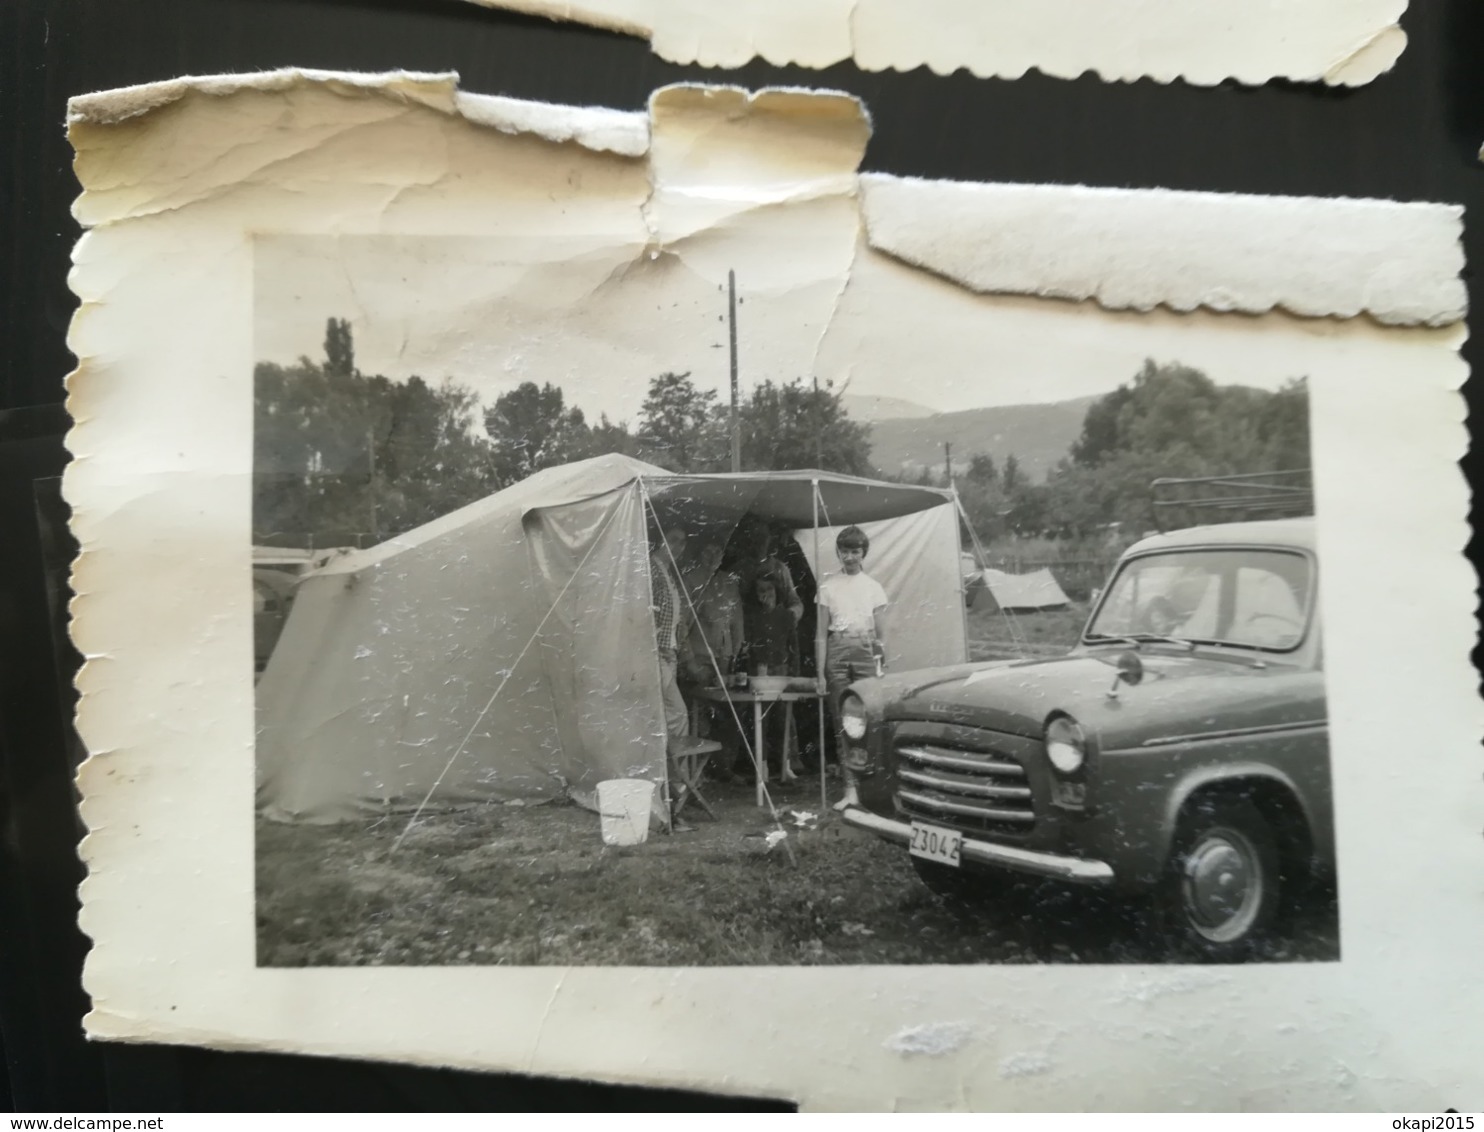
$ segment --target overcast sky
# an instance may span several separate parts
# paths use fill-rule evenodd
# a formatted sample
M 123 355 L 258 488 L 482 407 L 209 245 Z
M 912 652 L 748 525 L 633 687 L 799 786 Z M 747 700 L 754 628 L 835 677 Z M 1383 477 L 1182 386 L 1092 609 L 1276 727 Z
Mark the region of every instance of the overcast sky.
M 634 421 L 650 379 L 664 371 L 690 372 L 697 384 L 728 396 L 726 289 L 694 272 L 680 257 L 590 252 L 548 263 L 510 240 L 382 237 L 264 237 L 256 245 L 255 336 L 257 360 L 290 363 L 301 355 L 321 358 L 326 318 L 351 319 L 360 370 L 393 378 L 452 379 L 475 389 L 487 403 L 524 381 L 556 383 L 589 416 Z M 1195 365 L 1220 382 L 1273 388 L 1302 373 L 1289 335 L 1253 334 L 1251 318 L 1162 312 L 1111 314 L 1089 303 L 982 296 L 874 253 L 863 253 L 841 295 L 838 279 L 816 279 L 791 286 L 751 287 L 745 266 L 738 280 L 741 385 L 818 375 L 857 395 L 899 398 L 936 411 L 1055 401 L 1109 391 L 1133 377 L 1146 357 Z M 1323 330 L 1288 319 L 1301 335 Z

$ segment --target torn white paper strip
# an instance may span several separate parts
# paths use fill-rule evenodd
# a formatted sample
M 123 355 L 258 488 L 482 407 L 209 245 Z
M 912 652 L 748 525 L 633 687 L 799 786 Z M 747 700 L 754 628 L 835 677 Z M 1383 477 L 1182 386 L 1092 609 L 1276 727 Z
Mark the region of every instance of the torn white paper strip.
M 79 776 L 88 823 L 82 926 L 96 941 L 85 972 L 94 1037 L 306 1052 L 697 1087 L 795 1098 L 810 1107 L 1479 1109 L 1476 949 L 1484 914 L 1473 890 L 1484 813 L 1475 752 L 1481 717 L 1469 661 L 1474 578 L 1464 559 L 1466 490 L 1454 462 L 1464 451 L 1455 209 L 1029 189 L 1020 197 L 850 176 L 866 136 L 862 112 L 836 95 L 663 91 L 648 118 L 462 97 L 449 77 L 278 74 L 140 89 L 74 101 L 72 123 L 87 234 L 76 250 L 72 454 L 65 485 L 83 555 L 75 571 L 74 635 L 85 657 L 79 727 L 92 755 Z M 746 280 L 744 359 L 748 378 L 850 380 L 852 392 L 950 407 L 1079 397 L 1132 377 L 1144 357 L 1176 358 L 1226 383 L 1271 388 L 1305 375 L 1311 394 L 1340 870 L 1341 962 L 1206 969 L 1066 965 L 722 968 L 256 966 L 251 568 L 254 363 L 316 353 L 327 316 L 353 321 L 359 365 L 393 379 L 455 377 L 489 401 L 523 381 L 559 383 L 584 408 L 630 418 L 655 374 L 690 369 L 705 389 L 727 382 L 718 290 L 729 270 Z M 1286 256 L 1264 255 L 1268 207 L 1311 217 L 1292 227 Z M 952 218 L 954 246 L 909 221 L 914 210 Z M 1165 238 L 1205 223 L 1220 251 Z M 891 932 L 850 910 L 853 939 Z M 1385 264 L 1395 254 L 1416 288 L 1398 287 Z M 1350 241 L 1331 240 L 1330 209 L 1345 217 Z
M 1376 200 L 1315 201 L 1293 198 L 1039 186 L 947 183 L 868 175 L 862 177 L 864 219 L 871 246 L 979 292 L 1093 299 L 1109 309 L 1197 308 L 1258 314 L 1276 308 L 1309 317 L 1370 315 L 1385 323 L 1443 325 L 1462 319 L 1468 303 L 1462 278 L 1462 207 L 1426 207 Z
M 1343 85 L 1363 85 L 1391 68 L 1407 42 L 1398 24 L 1407 0 L 929 0 L 813 0 L 809 3 L 751 0 L 722 4 L 699 0 L 474 0 L 481 4 L 583 23 L 645 37 L 658 55 L 674 63 L 734 68 L 759 58 L 773 64 L 825 68 L 850 59 L 866 70 L 929 68 L 943 75 L 963 68 L 980 77 L 1017 78 L 1032 68 L 1057 78 L 1074 78 L 1090 70 L 1109 82 L 1146 78 L 1209 85 L 1230 79 L 1256 85 L 1275 78 Z

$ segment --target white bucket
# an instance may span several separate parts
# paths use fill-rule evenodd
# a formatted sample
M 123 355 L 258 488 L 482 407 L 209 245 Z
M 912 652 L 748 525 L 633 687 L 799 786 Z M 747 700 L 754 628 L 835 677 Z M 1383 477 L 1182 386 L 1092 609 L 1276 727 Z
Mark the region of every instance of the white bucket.
M 605 844 L 619 846 L 635 845 L 646 841 L 649 831 L 650 815 L 655 795 L 655 783 L 647 780 L 617 779 L 600 782 L 597 787 L 597 801 L 600 818 L 602 839 Z

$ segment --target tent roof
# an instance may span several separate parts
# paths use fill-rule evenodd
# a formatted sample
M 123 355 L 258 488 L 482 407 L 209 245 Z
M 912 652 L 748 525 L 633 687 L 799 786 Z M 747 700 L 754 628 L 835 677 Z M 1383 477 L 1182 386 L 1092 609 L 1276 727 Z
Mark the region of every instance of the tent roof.
M 655 465 L 616 453 L 542 470 L 509 487 L 376 546 L 337 557 L 320 568 L 321 573 L 353 573 L 494 515 L 558 506 L 596 497 L 642 479 L 662 516 L 680 518 L 751 513 L 765 519 L 801 528 L 813 525 L 812 486 L 817 480 L 822 501 L 821 524 L 834 526 L 895 518 L 940 506 L 953 499 L 948 490 L 883 482 L 818 470 L 721 474 L 677 475 Z
M 668 476 L 666 469 L 616 453 L 543 469 L 512 485 L 375 546 L 338 557 L 321 568 L 320 573 L 354 573 L 466 527 L 503 515 L 522 514 L 536 508 L 562 505 L 588 499 L 613 491 L 648 475 Z
M 821 499 L 820 525 L 833 526 L 892 519 L 944 505 L 953 499 L 949 490 L 879 481 L 818 470 L 807 469 L 786 471 L 693 475 L 647 475 L 643 478 L 660 513 L 684 516 L 692 510 L 737 514 L 748 513 L 797 528 L 812 527 L 814 520 L 813 486 L 817 482 Z

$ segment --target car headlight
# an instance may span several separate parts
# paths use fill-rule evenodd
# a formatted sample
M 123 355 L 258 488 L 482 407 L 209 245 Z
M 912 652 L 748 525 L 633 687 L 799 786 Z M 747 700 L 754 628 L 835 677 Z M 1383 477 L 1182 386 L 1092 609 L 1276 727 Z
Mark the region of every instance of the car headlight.
M 1069 775 L 1077 772 L 1084 765 L 1086 754 L 1086 737 L 1080 726 L 1068 716 L 1057 716 L 1047 723 L 1044 739 L 1047 755 L 1053 766 L 1060 773 Z
M 860 740 L 866 735 L 867 721 L 864 704 L 858 695 L 847 694 L 842 701 L 840 710 L 841 714 L 841 726 L 846 737 L 852 740 Z

